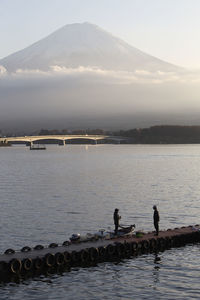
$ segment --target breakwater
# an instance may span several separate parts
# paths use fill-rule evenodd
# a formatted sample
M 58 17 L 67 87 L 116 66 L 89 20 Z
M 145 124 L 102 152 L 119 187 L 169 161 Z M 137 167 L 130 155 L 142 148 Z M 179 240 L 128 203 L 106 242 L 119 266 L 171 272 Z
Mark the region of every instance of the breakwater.
M 75 266 L 90 266 L 102 262 L 109 261 L 113 261 L 125 258 L 134 257 L 146 253 L 154 253 L 175 247 L 179 247 L 191 243 L 196 243 L 200 242 L 200 225 L 191 226 L 171 229 L 159 232 L 159 236 L 155 236 L 154 232 L 150 232 L 142 234 L 138 238 L 136 234 L 120 237 L 116 237 L 109 239 L 100 238 L 97 240 L 82 242 L 73 242 L 65 241 L 60 245 L 52 242 L 47 248 L 41 245 L 37 245 L 32 248 L 28 246 L 24 246 L 20 251 L 15 251 L 12 249 L 7 249 L 4 254 L 0 254 L 0 281 L 5 282 L 14 281 L 44 274 L 48 275 L 54 273 L 66 271 Z

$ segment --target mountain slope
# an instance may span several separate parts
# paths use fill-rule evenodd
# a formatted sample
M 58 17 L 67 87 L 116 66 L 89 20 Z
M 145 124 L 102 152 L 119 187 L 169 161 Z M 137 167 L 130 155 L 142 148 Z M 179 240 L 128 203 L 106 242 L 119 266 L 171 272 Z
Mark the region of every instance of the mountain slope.
M 123 41 L 113 36 L 105 31 L 94 25 L 89 23 L 84 23 L 82 24 L 75 24 L 67 25 L 51 34 L 45 38 L 22 50 L 8 56 L 0 60 L 0 65 L 2 65 L 6 68 L 8 72 L 14 72 L 18 69 L 33 69 L 48 70 L 50 67 L 55 65 L 68 68 L 76 68 L 80 66 L 89 67 L 95 67 L 108 70 L 121 70 L 125 71 L 146 70 L 151 72 L 158 71 L 170 72 L 179 70 L 180 68 L 151 56 L 129 45 Z

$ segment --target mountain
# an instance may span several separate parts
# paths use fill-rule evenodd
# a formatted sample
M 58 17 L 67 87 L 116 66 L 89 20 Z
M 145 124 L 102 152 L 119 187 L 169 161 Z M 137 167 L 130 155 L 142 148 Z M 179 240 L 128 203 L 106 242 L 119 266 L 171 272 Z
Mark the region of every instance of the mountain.
M 57 66 L 69 68 L 76 68 L 81 66 L 86 67 L 92 67 L 109 70 L 116 70 L 128 71 L 143 70 L 153 72 L 158 71 L 169 72 L 178 70 L 179 68 L 175 66 L 147 54 L 131 46 L 120 39 L 113 36 L 95 25 L 89 23 L 75 24 L 67 25 L 56 31 L 45 38 L 33 44 L 26 48 L 8 56 L 0 60 L 0 65 L 6 68 L 8 72 L 14 72 L 18 69 L 30 69 L 49 70 L 53 66 Z
M 67 25 L 41 40 L 26 48 L 0 60 L 0 129 L 10 130 L 15 133 L 19 128 L 33 130 L 40 128 L 69 128 L 74 129 L 87 128 L 120 129 L 139 127 L 148 127 L 153 125 L 170 124 L 180 125 L 185 124 L 198 124 L 200 117 L 200 105 L 198 100 L 200 96 L 199 75 L 188 71 L 153 57 L 131 46 L 96 26 L 88 23 Z M 51 72 L 53 66 L 60 66 L 56 68 Z M 22 72 L 15 73 L 19 68 Z M 99 73 L 99 69 L 105 70 Z

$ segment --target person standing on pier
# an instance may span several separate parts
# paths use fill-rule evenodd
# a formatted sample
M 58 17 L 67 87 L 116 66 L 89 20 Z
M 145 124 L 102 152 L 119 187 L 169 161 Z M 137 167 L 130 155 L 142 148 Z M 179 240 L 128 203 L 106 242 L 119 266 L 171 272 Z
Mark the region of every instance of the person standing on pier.
M 157 207 L 155 204 L 153 207 L 154 212 L 153 216 L 154 226 L 156 230 L 156 235 L 160 234 L 159 233 L 159 223 L 160 219 L 158 209 L 157 211 Z
M 118 232 L 119 222 L 120 218 L 121 220 L 121 216 L 119 216 L 119 209 L 116 208 L 113 215 L 114 222 L 115 228 L 115 234 L 116 236 Z

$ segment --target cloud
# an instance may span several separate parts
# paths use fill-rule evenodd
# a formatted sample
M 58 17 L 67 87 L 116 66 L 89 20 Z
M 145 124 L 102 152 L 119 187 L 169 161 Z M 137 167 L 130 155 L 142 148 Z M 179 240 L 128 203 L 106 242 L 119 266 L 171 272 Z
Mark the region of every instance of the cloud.
M 200 72 L 182 72 L 178 73 L 172 72 L 164 72 L 160 71 L 154 72 L 139 69 L 134 72 L 105 70 L 99 68 L 91 67 L 67 68 L 63 66 L 54 65 L 48 71 L 19 69 L 11 74 L 6 73 L 5 68 L 1 68 L 0 89 L 0 120 L 5 123 L 16 122 L 26 120 L 35 126 L 42 126 L 42 122 L 49 120 L 49 124 L 54 124 L 55 129 L 63 119 L 63 128 L 73 123 L 80 127 L 89 126 L 91 119 L 95 119 L 94 126 L 103 127 L 110 122 L 119 128 L 119 123 L 121 128 L 137 126 L 141 126 L 145 120 L 149 120 L 147 125 L 155 124 L 155 122 L 164 123 L 175 123 L 179 122 L 182 124 L 188 120 L 199 120 L 200 112 L 200 105 L 199 101 L 200 95 Z M 106 117 L 109 122 L 105 121 Z M 129 126 L 127 124 L 129 119 Z
M 12 73 L 11 72 L 11 76 L 17 76 L 15 75 L 22 76 L 39 76 L 37 75 L 41 76 L 44 75 L 42 76 L 47 76 L 48 74 L 51 75 L 47 72 L 45 72 L 41 70 L 37 69 L 17 69 L 16 72 Z
M 52 65 L 48 71 L 44 71 L 37 69 L 17 69 L 14 73 L 9 74 L 3 66 L 0 66 L 0 76 L 7 76 L 11 78 L 21 77 L 22 78 L 31 79 L 36 78 L 43 79 L 51 77 L 52 78 L 59 79 L 65 76 L 68 78 L 70 77 L 75 78 L 88 78 L 95 77 L 95 79 L 100 81 L 105 80 L 105 83 L 108 84 L 108 79 L 110 83 L 122 84 L 132 84 L 136 83 L 141 84 L 151 84 L 153 85 L 169 83 L 173 83 L 198 84 L 200 81 L 200 72 L 188 72 L 184 71 L 178 72 L 166 72 L 160 71 L 152 72 L 148 70 L 143 70 L 138 69 L 133 72 L 123 71 L 115 71 L 111 70 L 101 69 L 97 67 L 87 67 L 81 66 L 77 68 L 68 68 L 64 66 Z
M 5 76 L 7 73 L 7 71 L 5 67 L 1 65 L 0 66 L 0 77 L 3 76 Z

